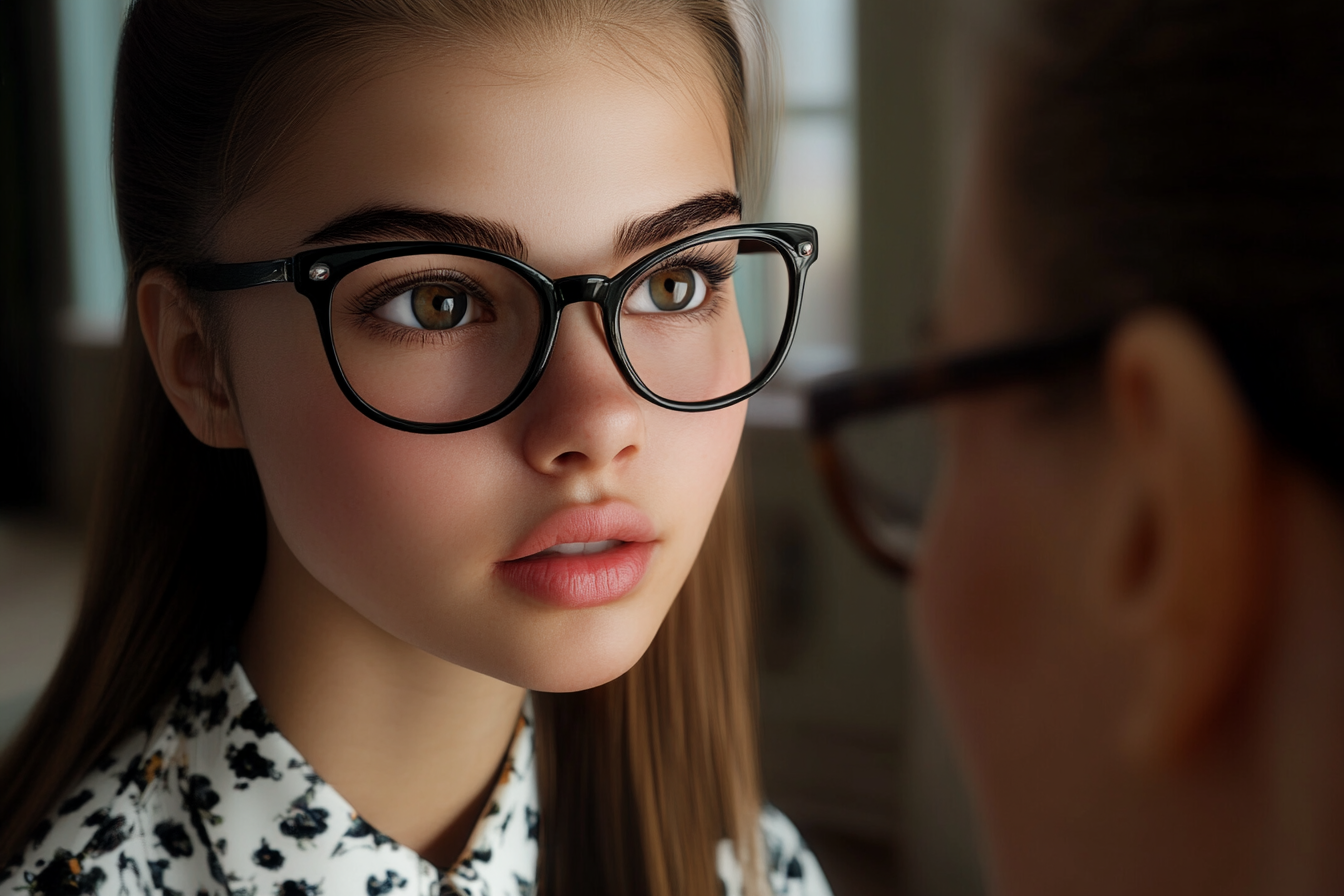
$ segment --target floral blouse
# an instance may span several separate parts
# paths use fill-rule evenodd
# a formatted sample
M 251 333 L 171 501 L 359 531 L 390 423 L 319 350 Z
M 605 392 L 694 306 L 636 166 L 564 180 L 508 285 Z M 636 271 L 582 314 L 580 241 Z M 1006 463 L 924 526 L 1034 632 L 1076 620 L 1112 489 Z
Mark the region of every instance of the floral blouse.
M 0 871 L 0 893 L 277 896 L 532 896 L 537 871 L 539 800 L 534 764 L 530 703 L 526 704 L 499 778 L 463 853 L 450 869 L 440 869 L 369 825 L 299 754 L 270 721 L 239 663 L 229 658 L 220 666 L 201 661 L 189 682 L 151 730 L 130 736 L 101 760 L 38 827 L 18 865 Z M 776 896 L 831 896 L 817 861 L 786 817 L 768 805 L 760 817 L 769 882 Z M 729 840 L 721 841 L 715 861 L 726 895 L 742 893 L 742 875 Z

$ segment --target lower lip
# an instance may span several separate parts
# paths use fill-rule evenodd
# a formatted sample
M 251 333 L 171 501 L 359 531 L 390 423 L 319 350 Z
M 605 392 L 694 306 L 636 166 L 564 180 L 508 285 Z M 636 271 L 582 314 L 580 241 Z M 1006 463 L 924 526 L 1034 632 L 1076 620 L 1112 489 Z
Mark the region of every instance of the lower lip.
M 546 603 L 568 609 L 577 609 L 604 605 L 622 598 L 636 587 L 644 577 L 653 549 L 652 542 L 630 542 L 596 554 L 578 555 L 553 554 L 504 562 L 497 565 L 498 574 L 512 586 Z

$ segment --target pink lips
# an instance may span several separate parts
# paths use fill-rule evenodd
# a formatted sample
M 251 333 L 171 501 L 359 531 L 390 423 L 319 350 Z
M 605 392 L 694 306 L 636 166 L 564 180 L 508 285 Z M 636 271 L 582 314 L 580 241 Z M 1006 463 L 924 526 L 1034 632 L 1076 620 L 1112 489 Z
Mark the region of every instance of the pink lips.
M 653 551 L 655 534 L 651 520 L 629 504 L 613 502 L 601 505 L 585 505 L 562 510 L 546 520 L 517 545 L 507 558 L 496 565 L 497 573 L 509 584 L 546 603 L 570 609 L 596 606 L 615 601 L 632 591 L 643 578 Z M 541 553 L 560 545 L 619 542 L 596 553 Z

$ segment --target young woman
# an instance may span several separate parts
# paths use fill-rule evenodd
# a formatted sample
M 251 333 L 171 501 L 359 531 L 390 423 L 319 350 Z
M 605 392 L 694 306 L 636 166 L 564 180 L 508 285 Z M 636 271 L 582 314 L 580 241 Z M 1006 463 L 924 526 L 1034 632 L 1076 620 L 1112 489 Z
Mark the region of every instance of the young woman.
M 881 404 L 910 418 L 937 398 L 942 465 L 915 556 L 909 525 L 870 525 L 896 502 L 846 501 L 871 548 L 891 566 L 914 571 L 914 613 L 920 645 L 964 760 L 983 824 L 991 888 L 1001 894 L 1323 894 L 1344 892 L 1344 219 L 1344 67 L 1344 6 L 1312 0 L 1039 0 L 1022 4 L 1018 29 L 1002 47 L 943 299 L 937 310 L 938 354 L 915 368 L 817 395 L 818 425 L 843 446 L 854 423 Z
M 739 499 L 732 471 L 748 398 L 783 362 L 816 240 L 807 226 L 741 226 L 742 204 L 759 196 L 764 130 L 753 95 L 753 18 L 722 0 L 264 0 L 139 0 L 129 11 L 118 70 L 114 157 L 121 231 L 130 274 L 126 380 L 117 445 L 93 543 L 84 608 L 58 673 L 3 765 L 3 856 L 19 855 L 5 885 L 31 892 L 425 893 L 827 893 L 823 875 L 789 823 L 760 801 L 753 729 L 753 679 Z

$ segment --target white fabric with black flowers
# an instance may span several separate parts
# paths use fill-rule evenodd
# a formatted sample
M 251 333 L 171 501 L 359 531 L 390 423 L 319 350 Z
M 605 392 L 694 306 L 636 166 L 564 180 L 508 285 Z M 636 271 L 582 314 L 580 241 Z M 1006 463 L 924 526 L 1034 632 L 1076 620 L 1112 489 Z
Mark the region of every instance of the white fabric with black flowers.
M 539 802 L 533 759 L 530 705 L 526 705 L 499 779 L 462 856 L 445 872 L 368 825 L 271 724 L 239 663 L 229 658 L 221 664 L 199 663 L 189 683 L 152 729 L 132 735 L 101 760 L 37 828 L 19 864 L 0 872 L 0 891 L 39 894 L 222 894 L 246 896 L 531 896 L 537 870 Z M 776 896 L 831 896 L 816 860 L 786 817 L 768 806 L 760 819 L 770 882 Z M 726 895 L 742 893 L 741 874 L 729 842 L 722 842 L 716 860 Z

